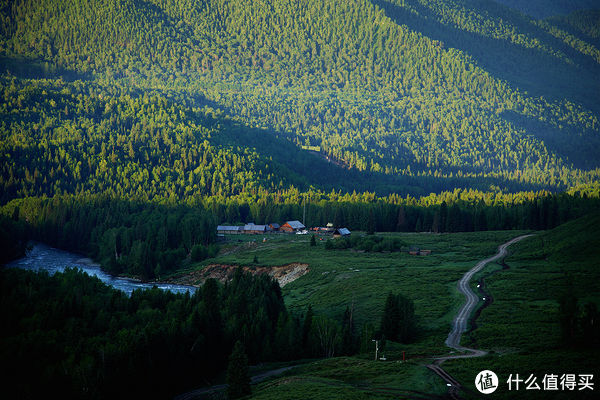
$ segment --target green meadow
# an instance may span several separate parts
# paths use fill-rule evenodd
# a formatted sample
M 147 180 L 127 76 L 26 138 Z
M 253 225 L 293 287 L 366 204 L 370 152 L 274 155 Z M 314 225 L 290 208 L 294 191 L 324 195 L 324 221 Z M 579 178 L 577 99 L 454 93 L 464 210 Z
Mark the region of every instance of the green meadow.
M 493 370 L 500 377 L 500 386 L 493 396 L 497 398 L 593 398 L 597 383 L 594 392 L 589 390 L 579 391 L 577 386 L 575 391 L 561 390 L 554 392 L 539 390 L 525 390 L 522 383 L 519 391 L 508 391 L 507 380 L 510 374 L 519 374 L 520 378 L 526 379 L 533 374 L 541 388 L 544 375 L 556 374 L 560 378 L 564 374 L 594 374 L 596 383 L 599 370 L 598 323 L 595 328 L 581 327 L 581 322 L 575 323 L 573 336 L 566 341 L 563 337 L 563 329 L 561 325 L 561 299 L 568 295 L 577 300 L 576 318 L 584 318 L 586 303 L 600 304 L 600 237 L 599 233 L 600 214 L 595 214 L 568 223 L 548 232 L 542 232 L 515 245 L 510 256 L 504 261 L 509 268 L 497 272 L 485 279 L 486 290 L 492 294 L 494 301 L 492 305 L 484 309 L 477 321 L 477 329 L 463 339 L 463 344 L 489 350 L 490 354 L 486 357 L 467 360 L 450 360 L 443 365 L 444 369 L 465 385 L 472 388 L 476 374 L 483 369 Z M 501 268 L 498 264 L 490 264 L 479 276 Z M 465 392 L 465 398 L 478 398 L 478 392 Z
M 432 394 L 443 394 L 446 390 L 445 383 L 418 362 L 413 361 L 403 362 L 399 361 L 379 362 L 358 357 L 340 357 L 317 361 L 297 368 L 291 371 L 285 376 L 262 383 L 256 386 L 252 398 L 265 400 L 294 399 L 369 399 L 430 398 Z
M 317 236 L 317 246 L 310 246 L 310 235 L 292 235 L 282 234 L 249 236 L 245 235 L 231 235 L 223 246 L 219 256 L 204 262 L 199 266 L 217 263 L 248 266 L 275 266 L 298 262 L 309 264 L 309 270 L 307 274 L 282 288 L 287 307 L 293 312 L 303 313 L 311 304 L 316 314 L 322 314 L 341 319 L 346 307 L 353 308 L 357 328 L 366 324 L 379 325 L 385 299 L 389 292 L 401 293 L 414 301 L 421 334 L 418 342 L 410 346 L 417 353 L 445 352 L 444 339 L 448 332 L 454 311 L 462 300 L 455 287 L 459 278 L 480 259 L 496 252 L 496 246 L 524 232 L 517 231 L 471 233 L 443 234 L 388 233 L 379 235 L 398 237 L 406 243 L 405 250 L 411 247 L 432 250 L 429 256 L 414 256 L 405 251 L 399 252 L 362 252 L 351 249 L 337 250 L 325 249 L 326 236 Z M 361 231 L 352 235 L 364 235 Z
M 214 263 L 249 266 L 274 266 L 297 262 L 309 264 L 310 272 L 282 288 L 286 304 L 292 312 L 303 313 L 310 303 L 315 313 L 340 319 L 346 307 L 353 308 L 357 330 L 366 325 L 378 329 L 385 299 L 389 292 L 401 293 L 414 301 L 420 334 L 412 344 L 388 343 L 384 353 L 388 361 L 373 361 L 374 343 L 364 343 L 362 347 L 373 350 L 354 357 L 337 357 L 307 363 L 253 387 L 253 398 L 264 399 L 340 398 L 349 399 L 378 398 L 425 398 L 429 395 L 443 395 L 447 389 L 445 383 L 425 367 L 433 356 L 450 353 L 444 344 L 452 320 L 464 299 L 455 288 L 460 277 L 480 260 L 495 254 L 499 245 L 528 231 L 496 231 L 491 232 L 441 234 L 419 233 L 378 233 L 378 235 L 399 237 L 405 244 L 401 252 L 363 252 L 350 249 L 330 250 L 325 248 L 326 237 L 310 247 L 310 235 L 285 235 L 229 236 L 217 257 L 191 267 L 190 271 Z M 500 376 L 500 387 L 494 396 L 501 399 L 528 396 L 567 398 L 574 393 L 563 392 L 506 391 L 507 375 L 519 373 L 523 380 L 533 373 L 540 384 L 545 373 L 597 374 L 598 348 L 584 346 L 577 335 L 571 343 L 565 344 L 561 335 L 560 298 L 569 292 L 577 299 L 579 316 L 586 302 L 599 302 L 599 245 L 596 233 L 600 219 L 597 215 L 569 223 L 547 232 L 539 232 L 509 248 L 509 255 L 504 261 L 505 269 L 498 263 L 488 264 L 472 281 L 473 289 L 482 276 L 485 281 L 485 290 L 493 296 L 492 304 L 482 309 L 474 330 L 463 336 L 462 344 L 490 351 L 487 357 L 447 361 L 442 366 L 465 387 L 461 394 L 467 398 L 478 398 L 473 382 L 477 372 L 490 368 Z M 411 256 L 407 251 L 411 246 L 432 251 L 428 256 Z M 577 394 L 584 397 L 589 393 L 581 392 Z M 402 363 L 402 352 L 407 360 Z
M 286 304 L 292 312 L 303 313 L 311 304 L 315 313 L 341 319 L 346 307 L 353 308 L 357 330 L 367 325 L 378 329 L 386 296 L 390 292 L 401 293 L 414 301 L 420 334 L 414 343 L 404 344 L 388 342 L 384 354 L 389 361 L 374 361 L 372 352 L 353 357 L 345 357 L 322 360 L 306 364 L 289 372 L 283 377 L 260 384 L 254 390 L 256 398 L 376 398 L 419 397 L 420 393 L 446 393 L 445 383 L 425 367 L 432 355 L 446 354 L 448 350 L 444 344 L 453 316 L 462 303 L 462 297 L 455 288 L 459 278 L 479 260 L 495 253 L 499 244 L 525 232 L 519 231 L 497 231 L 491 232 L 442 234 L 418 233 L 377 233 L 377 235 L 398 237 L 406 244 L 401 252 L 363 252 L 350 249 L 340 250 L 325 249 L 326 236 L 317 236 L 316 246 L 310 246 L 310 235 L 233 235 L 227 237 L 218 256 L 191 267 L 188 271 L 216 263 L 245 266 L 275 266 L 298 262 L 309 264 L 309 273 L 281 288 Z M 411 255 L 406 251 L 412 247 L 431 250 L 431 254 L 426 256 Z M 374 343 L 365 343 L 362 347 L 374 350 Z M 402 363 L 402 351 L 407 361 Z M 365 235 L 362 231 L 352 235 Z

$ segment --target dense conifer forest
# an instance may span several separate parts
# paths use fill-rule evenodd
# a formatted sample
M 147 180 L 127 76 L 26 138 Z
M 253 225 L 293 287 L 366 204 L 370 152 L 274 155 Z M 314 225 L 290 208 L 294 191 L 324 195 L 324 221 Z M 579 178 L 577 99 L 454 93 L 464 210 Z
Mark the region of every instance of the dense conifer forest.
M 1 198 L 6 221 L 24 221 L 27 235 L 94 256 L 110 271 L 153 280 L 191 260 L 215 254 L 214 227 L 218 222 L 271 222 L 297 218 L 301 204 L 307 203 L 309 225 L 333 223 L 362 230 L 447 232 L 494 229 L 550 228 L 596 206 L 599 144 L 597 13 L 588 10 L 538 21 L 493 2 L 450 1 L 302 2 L 159 1 L 3 2 L 1 25 Z M 556 190 L 569 190 L 568 194 L 552 195 Z
M 7 324 L 0 334 L 0 367 L 3 375 L 12 382 L 5 390 L 7 395 L 22 398 L 44 397 L 48 393 L 60 393 L 62 398 L 82 398 L 133 397 L 162 398 L 175 395 L 185 387 L 192 388 L 203 379 L 213 379 L 226 365 L 227 358 L 236 340 L 244 340 L 250 362 L 296 358 L 313 355 L 302 351 L 302 336 L 292 337 L 290 332 L 301 332 L 302 322 L 288 315 L 277 283 L 264 276 L 257 277 L 239 272 L 230 283 L 224 286 L 210 280 L 192 295 L 177 295 L 158 289 L 135 291 L 130 297 L 79 271 L 69 270 L 51 276 L 13 269 L 0 271 L 0 314 Z M 30 376 L 38 383 L 32 386 L 26 376 Z
M 307 226 L 333 225 L 368 232 L 452 232 L 549 229 L 600 208 L 600 11 L 590 9 L 590 1 L 517 4 L 510 0 L 0 0 L 0 263 L 22 256 L 32 239 L 93 257 L 107 272 L 152 282 L 219 253 L 215 227 L 219 224 L 266 223 L 298 219 L 305 212 Z M 13 397 L 34 398 L 53 392 L 67 398 L 169 397 L 223 372 L 237 340 L 251 363 L 356 354 L 362 343 L 350 309 L 338 320 L 315 314 L 310 307 L 299 315 L 287 311 L 277 282 L 239 272 L 224 286 L 211 280 L 192 295 L 178 295 L 152 290 L 126 296 L 72 269 L 53 276 L 1 269 L 0 314 L 7 322 L 0 335 L 1 374 L 15 382 Z M 393 340 L 408 341 L 418 336 L 412 300 L 390 292 L 379 332 Z M 396 252 L 406 244 L 397 239 L 370 235 L 326 243 L 329 249 Z M 37 385 L 24 384 L 26 375 L 40 378 Z M 238 345 L 235 359 L 246 360 Z
M 3 183 L 6 197 L 113 189 L 124 194 L 187 196 L 218 192 L 228 194 L 261 186 L 268 189 L 299 181 L 292 171 L 296 158 L 306 165 L 305 156 L 283 157 L 288 168 L 279 168 L 269 162 L 281 148 L 262 144 L 280 140 L 319 149 L 316 155 L 350 170 L 387 177 L 415 177 L 413 185 L 432 191 L 448 188 L 434 178 L 463 178 L 454 185 L 518 189 L 562 189 L 598 178 L 598 129 L 599 52 L 593 34 L 597 22 L 593 13 L 577 16 L 575 26 L 567 18 L 533 20 L 490 1 L 366 1 L 287 2 L 176 1 L 58 2 L 4 2 L 1 28 L 3 76 Z M 243 147 L 243 131 L 258 127 L 261 132 Z M 242 125 L 236 132 L 220 121 L 219 115 Z M 404 190 L 411 190 L 406 181 L 399 180 Z

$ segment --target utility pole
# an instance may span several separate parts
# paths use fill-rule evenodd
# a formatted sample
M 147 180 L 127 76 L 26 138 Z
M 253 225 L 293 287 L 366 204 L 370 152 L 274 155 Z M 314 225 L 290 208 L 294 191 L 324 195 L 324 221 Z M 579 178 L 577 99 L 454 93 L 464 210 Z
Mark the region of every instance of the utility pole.
M 375 361 L 379 360 L 378 359 L 378 350 L 379 340 L 372 339 L 372 342 L 375 342 L 376 346 L 375 353 Z
M 302 222 L 305 227 L 306 227 L 305 221 L 306 205 L 306 196 L 307 195 L 303 196 L 304 200 L 303 213 L 303 220 Z

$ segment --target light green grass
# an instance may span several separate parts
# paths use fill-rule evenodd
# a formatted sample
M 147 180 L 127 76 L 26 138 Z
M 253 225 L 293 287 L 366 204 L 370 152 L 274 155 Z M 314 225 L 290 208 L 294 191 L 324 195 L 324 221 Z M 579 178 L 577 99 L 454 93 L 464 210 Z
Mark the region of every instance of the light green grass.
M 478 328 L 463 339 L 462 343 L 491 351 L 489 357 L 466 360 L 453 360 L 445 363 L 444 368 L 468 388 L 474 389 L 473 382 L 477 373 L 484 369 L 491 369 L 499 375 L 502 387 L 492 395 L 496 398 L 593 398 L 593 392 L 538 392 L 534 391 L 508 392 L 506 382 L 509 374 L 518 374 L 526 379 L 532 373 L 541 380 L 546 373 L 594 374 L 597 381 L 600 350 L 596 347 L 576 342 L 566 346 L 561 339 L 559 300 L 563 294 L 570 293 L 579 299 L 580 306 L 589 301 L 600 303 L 600 274 L 599 217 L 592 215 L 524 240 L 511 248 L 511 255 L 505 259 L 510 268 L 496 273 L 486 279 L 487 291 L 493 295 L 494 303 L 483 310 L 477 322 Z M 473 393 L 465 391 L 466 398 L 479 398 Z M 491 265 L 487 268 L 501 268 Z
M 311 304 L 316 313 L 322 313 L 340 319 L 346 307 L 354 305 L 355 316 L 358 327 L 367 322 L 378 326 L 386 295 L 390 292 L 401 293 L 413 300 L 421 328 L 426 331 L 439 329 L 448 330 L 453 316 L 452 311 L 460 306 L 462 298 L 456 290 L 456 281 L 480 259 L 495 253 L 499 244 L 522 233 L 514 231 L 494 232 L 446 234 L 384 234 L 388 236 L 397 236 L 410 245 L 432 250 L 432 254 L 428 256 L 412 256 L 404 252 L 382 253 L 368 253 L 351 250 L 325 250 L 324 241 L 317 240 L 317 246 L 310 247 L 310 235 L 231 235 L 218 257 L 204 261 L 201 265 L 216 263 L 239 265 L 281 265 L 296 262 L 309 263 L 309 273 L 284 287 L 282 291 L 287 305 L 292 312 L 302 312 Z M 256 255 L 259 264 L 252 264 Z
M 424 367 L 432 355 L 449 353 L 444 344 L 453 318 L 465 299 L 456 289 L 457 280 L 480 260 L 495 254 L 499 245 L 526 232 L 504 231 L 498 232 L 443 234 L 383 234 L 399 237 L 409 245 L 432 250 L 431 256 L 411 256 L 406 253 L 364 253 L 351 250 L 326 250 L 322 240 L 314 248 L 309 245 L 310 235 L 265 235 L 268 241 L 262 242 L 263 236 L 233 236 L 215 259 L 207 260 L 193 268 L 215 263 L 251 266 L 256 255 L 259 265 L 282 265 L 294 262 L 309 263 L 310 272 L 282 289 L 287 306 L 292 312 L 303 313 L 310 303 L 316 313 L 340 319 L 345 308 L 353 305 L 358 329 L 365 323 L 378 327 L 385 298 L 388 292 L 401 293 L 414 301 L 421 332 L 415 343 L 404 345 L 391 343 L 386 350 L 387 362 L 370 361 L 371 354 L 317 361 L 291 371 L 287 375 L 255 386 L 253 399 L 340 398 L 346 399 L 417 397 L 422 393 L 437 395 L 447 392 L 444 382 Z M 583 300 L 598 300 L 599 290 L 598 245 L 593 251 L 587 243 L 595 243 L 600 221 L 586 219 L 583 225 L 568 225 L 549 232 L 542 232 L 511 247 L 506 261 L 511 269 L 502 271 L 500 264 L 490 263 L 475 278 L 496 270 L 500 270 L 486 279 L 487 290 L 494 296 L 494 303 L 482 311 L 475 332 L 463 337 L 462 344 L 490 350 L 490 356 L 478 359 L 448 361 L 443 366 L 464 385 L 466 398 L 476 398 L 473 382 L 476 373 L 485 368 L 494 369 L 505 380 L 509 373 L 525 374 L 563 372 L 596 374 L 598 349 L 585 352 L 577 348 L 564 349 L 560 347 L 560 327 L 558 321 L 558 296 L 567 289 Z M 495 397 L 512 398 L 520 394 L 500 392 Z M 409 360 L 400 364 L 402 350 Z

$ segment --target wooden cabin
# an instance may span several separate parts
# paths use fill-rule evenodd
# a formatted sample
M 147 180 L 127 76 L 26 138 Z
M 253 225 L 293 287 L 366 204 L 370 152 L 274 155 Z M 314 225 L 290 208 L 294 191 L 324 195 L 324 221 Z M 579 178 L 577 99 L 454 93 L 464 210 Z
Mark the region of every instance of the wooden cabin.
M 246 224 L 243 229 L 244 233 L 247 234 L 263 234 L 267 232 L 267 227 L 268 226 L 264 225 Z
M 217 227 L 217 234 L 238 234 L 242 233 L 241 228 L 243 227 L 237 226 L 230 226 L 220 225 L 218 226 Z
M 351 232 L 346 228 L 338 228 L 334 230 L 333 235 L 334 238 L 345 237 L 347 237 L 351 235 Z
M 288 221 L 280 227 L 280 231 L 282 231 L 290 233 L 298 232 L 304 230 L 306 227 L 300 222 L 296 220 L 292 221 Z

